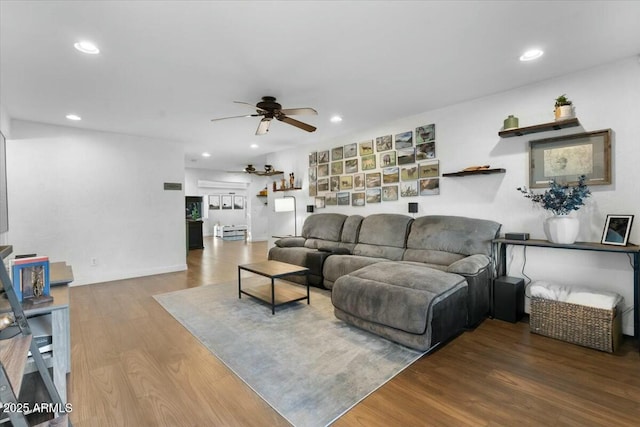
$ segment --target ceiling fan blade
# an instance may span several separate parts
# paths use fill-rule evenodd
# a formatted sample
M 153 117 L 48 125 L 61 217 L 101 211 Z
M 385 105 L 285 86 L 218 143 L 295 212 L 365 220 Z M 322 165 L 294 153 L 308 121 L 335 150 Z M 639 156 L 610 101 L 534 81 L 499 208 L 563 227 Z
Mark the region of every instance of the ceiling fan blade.
M 251 115 L 247 115 L 233 116 L 221 118 L 212 119 L 209 121 L 217 121 L 231 119 L 235 118 L 248 117 L 256 117 L 262 115 L 260 114 L 249 114 Z
M 253 109 L 263 113 L 267 111 L 263 109 L 256 106 L 255 105 L 240 101 L 232 101 L 235 103 L 242 104 L 247 106 Z
M 260 122 L 258 127 L 256 131 L 256 135 L 263 135 L 267 133 L 272 119 L 264 117 Z
M 278 116 L 277 119 L 291 125 L 299 128 L 308 132 L 314 132 L 317 128 L 308 124 L 299 121 L 283 115 L 282 116 Z
M 316 110 L 312 108 L 294 108 L 292 109 L 284 109 L 280 110 L 281 113 L 287 115 L 316 115 L 318 114 Z

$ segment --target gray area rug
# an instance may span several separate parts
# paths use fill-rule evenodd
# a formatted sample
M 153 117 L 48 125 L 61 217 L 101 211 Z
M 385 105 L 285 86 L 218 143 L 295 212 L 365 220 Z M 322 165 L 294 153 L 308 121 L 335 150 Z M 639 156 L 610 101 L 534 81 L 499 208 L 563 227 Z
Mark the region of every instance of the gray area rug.
M 157 301 L 216 356 L 277 411 L 293 425 L 303 427 L 324 426 L 330 424 L 356 404 L 396 375 L 424 354 L 350 326 L 335 318 L 328 291 L 312 288 L 310 305 L 303 301 L 276 308 L 276 314 L 272 316 L 270 307 L 248 296 L 238 297 L 237 283 L 226 283 L 183 290 L 155 296 Z M 243 287 L 256 285 L 262 278 L 250 277 L 243 280 Z

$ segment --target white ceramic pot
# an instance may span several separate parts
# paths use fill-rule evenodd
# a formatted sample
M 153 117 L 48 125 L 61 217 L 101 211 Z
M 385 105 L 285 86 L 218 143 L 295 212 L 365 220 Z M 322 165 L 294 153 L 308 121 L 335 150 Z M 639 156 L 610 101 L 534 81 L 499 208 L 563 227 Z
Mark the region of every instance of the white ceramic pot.
M 555 113 L 555 119 L 558 120 L 563 120 L 568 119 L 573 117 L 573 106 L 571 105 L 565 105 L 557 107 L 556 106 Z
M 579 232 L 579 222 L 578 218 L 567 216 L 569 215 L 555 215 L 544 220 L 544 231 L 547 238 L 550 242 L 560 244 L 572 244 L 575 242 Z

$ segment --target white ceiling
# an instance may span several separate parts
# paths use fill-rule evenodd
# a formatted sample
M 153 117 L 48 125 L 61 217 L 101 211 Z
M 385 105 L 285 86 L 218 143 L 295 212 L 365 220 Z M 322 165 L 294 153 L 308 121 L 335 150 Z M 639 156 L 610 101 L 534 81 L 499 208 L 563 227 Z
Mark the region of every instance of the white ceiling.
M 0 102 L 12 118 L 174 140 L 185 145 L 185 165 L 218 169 L 238 168 L 263 154 L 305 144 L 311 144 L 388 121 L 554 77 L 640 53 L 640 1 L 446 1 L 16 1 L 0 0 Z M 264 95 L 276 96 L 284 108 L 314 107 L 320 115 L 295 117 L 318 127 L 313 134 L 276 121 L 267 135 L 254 136 L 259 118 L 241 118 L 212 123 L 209 119 L 251 113 L 247 107 L 232 103 L 237 100 L 255 104 Z M 101 48 L 101 55 L 83 55 L 72 47 L 81 38 L 91 40 Z M 545 49 L 545 56 L 533 63 L 519 63 L 518 56 L 530 46 Z M 71 122 L 64 118 L 69 112 L 82 116 L 82 122 Z M 328 119 L 336 113 L 345 117 L 341 124 L 330 123 Z M 208 160 L 199 155 L 206 150 L 214 155 Z M 251 143 L 260 144 L 258 149 L 248 148 Z

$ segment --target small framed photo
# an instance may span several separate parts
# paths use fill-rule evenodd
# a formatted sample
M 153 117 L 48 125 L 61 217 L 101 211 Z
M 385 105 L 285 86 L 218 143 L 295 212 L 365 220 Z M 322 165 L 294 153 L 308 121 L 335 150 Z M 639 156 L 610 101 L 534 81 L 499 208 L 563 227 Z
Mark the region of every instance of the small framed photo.
M 333 161 L 342 160 L 344 157 L 344 147 L 342 146 L 340 147 L 336 147 L 331 150 L 331 160 Z
M 348 144 L 344 146 L 344 148 L 343 155 L 345 159 L 355 157 L 358 155 L 358 144 L 356 143 L 351 143 L 353 144 Z
M 601 243 L 605 244 L 623 246 L 627 246 L 634 215 L 607 215 L 602 238 Z
M 16 259 L 11 262 L 12 279 L 14 290 L 19 301 L 24 301 L 29 299 L 40 300 L 50 295 L 50 269 L 48 257 L 29 257 Z M 41 302 L 48 302 L 46 300 Z
M 230 195 L 222 195 L 221 198 L 221 206 L 223 210 L 229 210 L 233 208 L 232 203 L 232 196 Z
M 317 154 L 317 163 L 320 164 L 329 163 L 330 159 L 330 154 L 329 150 L 322 150 L 324 151 L 319 151 Z
M 209 200 L 209 209 L 212 210 L 216 209 L 220 209 L 220 196 L 218 195 L 210 195 L 208 196 Z
M 315 202 L 315 208 L 318 209 L 325 208 L 325 197 L 323 196 L 316 196 L 314 200 Z
M 233 201 L 234 205 L 233 208 L 237 210 L 242 209 L 244 209 L 244 196 L 238 195 L 234 195 Z

